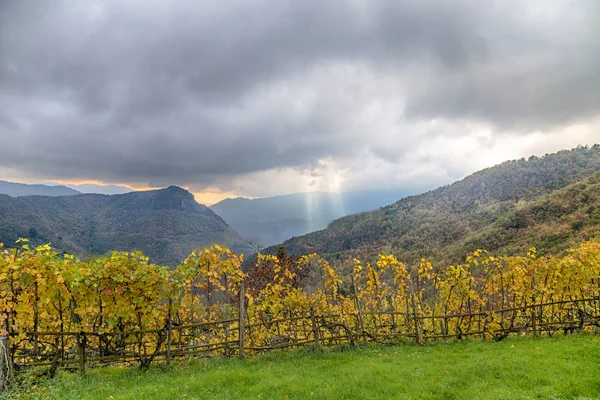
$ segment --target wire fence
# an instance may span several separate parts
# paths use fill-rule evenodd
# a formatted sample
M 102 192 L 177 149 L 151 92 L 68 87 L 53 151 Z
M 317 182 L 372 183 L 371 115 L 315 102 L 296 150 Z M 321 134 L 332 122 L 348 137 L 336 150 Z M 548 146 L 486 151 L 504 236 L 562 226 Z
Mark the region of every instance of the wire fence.
M 70 332 L 66 331 L 28 332 L 17 342 L 8 337 L 10 357 L 15 367 L 50 366 L 53 372 L 60 367 L 78 369 L 82 374 L 88 368 L 111 364 L 136 364 L 146 369 L 154 362 L 170 363 L 175 360 L 212 356 L 244 357 L 246 353 L 305 346 L 324 346 L 370 342 L 393 344 L 411 341 L 422 344 L 426 341 L 455 338 L 479 337 L 483 340 L 502 340 L 511 334 L 528 335 L 550 335 L 600 329 L 599 297 L 549 302 L 495 310 L 479 310 L 467 313 L 438 315 L 419 312 L 416 307 L 409 307 L 409 312 L 399 311 L 373 312 L 365 311 L 357 297 L 355 311 L 335 314 L 320 314 L 313 311 L 298 313 L 291 311 L 277 317 L 268 314 L 248 315 L 245 307 L 240 307 L 236 318 L 177 326 L 168 314 L 162 329 L 146 330 L 123 330 L 119 332 Z M 239 292 L 242 299 L 245 293 Z

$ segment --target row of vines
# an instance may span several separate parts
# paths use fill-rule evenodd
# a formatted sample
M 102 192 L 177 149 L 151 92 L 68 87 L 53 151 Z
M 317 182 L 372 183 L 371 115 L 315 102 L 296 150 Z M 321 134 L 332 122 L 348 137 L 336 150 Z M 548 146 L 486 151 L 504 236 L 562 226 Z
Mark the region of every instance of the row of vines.
M 440 268 L 423 259 L 419 265 L 409 267 L 390 255 L 380 255 L 372 262 L 350 261 L 352 273 L 343 279 L 329 263 L 315 254 L 295 258 L 281 252 L 277 256 L 259 255 L 255 263 L 243 269 L 243 256 L 218 246 L 194 252 L 180 265 L 173 269 L 152 264 L 142 253 L 119 252 L 85 261 L 55 251 L 48 245 L 32 248 L 23 239 L 18 249 L 0 249 L 0 334 L 10 337 L 10 354 L 16 365 L 67 365 L 85 360 L 100 362 L 131 360 L 146 368 L 153 360 L 219 352 L 227 355 L 278 347 L 297 346 L 308 343 L 323 344 L 371 340 L 388 343 L 407 338 L 421 342 L 433 338 L 478 335 L 485 339 L 499 340 L 514 332 L 526 332 L 552 334 L 558 331 L 592 329 L 600 326 L 600 242 L 587 242 L 561 256 L 537 256 L 534 248 L 522 256 L 498 257 L 479 250 L 467 257 L 463 264 Z

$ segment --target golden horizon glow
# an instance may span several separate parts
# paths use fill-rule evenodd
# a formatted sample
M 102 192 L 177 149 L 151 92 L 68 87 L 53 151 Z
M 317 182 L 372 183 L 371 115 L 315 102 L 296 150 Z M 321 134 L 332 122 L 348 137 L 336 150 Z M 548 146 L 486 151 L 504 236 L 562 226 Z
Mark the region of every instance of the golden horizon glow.
M 107 182 L 98 180 L 88 179 L 67 180 L 61 179 L 26 179 L 9 177 L 4 180 L 17 183 L 32 184 L 46 184 L 51 183 L 59 185 L 71 185 L 75 186 L 89 184 L 103 186 L 119 186 L 131 189 L 133 191 L 138 191 L 157 190 L 165 187 L 155 187 L 140 183 Z M 194 192 L 187 186 L 180 186 L 183 188 L 193 194 L 198 203 L 209 206 L 217 203 L 225 199 L 230 198 L 240 197 L 240 195 L 233 192 L 220 192 L 212 190 L 201 192 Z
M 230 198 L 241 197 L 231 193 L 226 193 L 204 192 L 192 192 L 197 202 L 204 205 L 209 206 L 213 205 L 225 199 Z
M 45 182 L 51 182 L 55 184 L 64 185 L 72 185 L 76 186 L 89 184 L 103 186 L 119 186 L 128 188 L 136 191 L 153 190 L 159 189 L 162 187 L 152 187 L 145 184 L 139 183 L 130 183 L 112 182 L 108 182 L 97 180 L 89 179 L 73 180 L 51 179 L 50 180 L 40 181 L 34 183 L 42 184 Z

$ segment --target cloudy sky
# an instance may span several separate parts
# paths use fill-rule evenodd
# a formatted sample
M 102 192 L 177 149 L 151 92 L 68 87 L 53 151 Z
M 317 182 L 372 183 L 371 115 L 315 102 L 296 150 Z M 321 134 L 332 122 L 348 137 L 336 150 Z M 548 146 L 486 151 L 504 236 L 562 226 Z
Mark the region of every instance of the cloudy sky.
M 189 187 L 200 201 L 211 202 L 231 195 L 262 196 L 303 191 L 438 186 L 508 159 L 544 154 L 600 141 L 600 1 L 537 1 L 267 0 L 0 0 L 0 179 L 21 181 L 102 182 L 144 187 L 159 187 L 174 184 Z

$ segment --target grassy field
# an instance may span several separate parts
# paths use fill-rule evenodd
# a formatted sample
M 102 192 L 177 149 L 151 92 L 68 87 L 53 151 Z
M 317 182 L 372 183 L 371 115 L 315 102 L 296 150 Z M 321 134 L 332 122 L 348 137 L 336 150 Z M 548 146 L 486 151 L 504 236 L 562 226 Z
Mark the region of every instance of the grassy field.
M 34 381 L 33 377 L 26 375 L 20 387 L 14 389 L 6 398 L 45 399 L 361 399 L 537 399 L 577 399 L 600 398 L 600 338 L 596 336 L 576 335 L 550 338 L 512 338 L 498 343 L 483 343 L 479 341 L 428 344 L 422 347 L 409 344 L 392 347 L 366 346 L 355 348 L 336 348 L 316 351 L 308 349 L 291 352 L 273 352 L 244 360 L 230 359 L 197 360 L 180 364 L 168 369 L 158 366 L 145 373 L 133 368 L 106 368 L 89 371 L 85 377 L 63 372 L 55 379 Z

